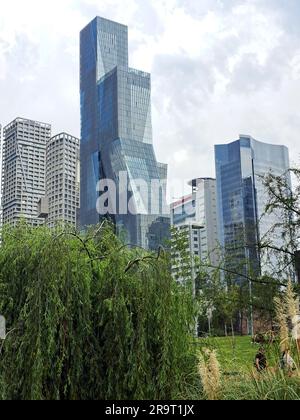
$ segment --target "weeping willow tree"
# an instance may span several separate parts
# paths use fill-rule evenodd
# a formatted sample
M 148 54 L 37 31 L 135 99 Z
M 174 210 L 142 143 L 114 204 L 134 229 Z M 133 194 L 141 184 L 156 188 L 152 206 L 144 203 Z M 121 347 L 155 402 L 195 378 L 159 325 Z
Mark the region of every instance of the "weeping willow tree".
M 171 277 L 169 256 L 162 250 L 156 255 L 124 246 L 115 236 L 110 226 L 105 224 L 83 236 L 71 230 L 39 228 L 32 228 L 22 224 L 15 228 L 7 228 L 3 231 L 0 252 L 0 313 L 5 317 L 9 334 L 0 347 L 0 399 L 44 400 L 63 399 L 172 399 L 185 396 L 193 374 L 193 353 L 191 349 L 191 336 L 193 332 L 194 311 L 192 293 L 188 287 L 176 284 Z

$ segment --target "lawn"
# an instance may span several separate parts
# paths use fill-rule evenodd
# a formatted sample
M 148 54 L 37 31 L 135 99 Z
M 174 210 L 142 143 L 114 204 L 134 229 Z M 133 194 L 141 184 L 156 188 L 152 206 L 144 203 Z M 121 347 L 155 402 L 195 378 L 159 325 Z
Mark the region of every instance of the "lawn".
M 205 348 L 216 349 L 218 358 L 224 373 L 238 373 L 242 372 L 247 373 L 253 369 L 255 357 L 260 345 L 252 344 L 251 337 L 247 336 L 242 337 L 238 336 L 237 337 L 207 338 L 199 340 L 200 348 L 204 349 Z M 274 355 L 274 347 L 266 348 L 269 365 L 276 367 L 276 359 Z
M 221 365 L 222 377 L 222 394 L 220 398 L 228 400 L 299 400 L 300 385 L 299 378 L 299 372 L 295 372 L 293 377 L 285 375 L 283 371 L 279 369 L 280 349 L 277 343 L 265 346 L 268 363 L 270 368 L 265 375 L 261 375 L 257 374 L 254 368 L 254 360 L 260 345 L 252 344 L 251 336 L 242 337 L 238 336 L 233 339 L 229 337 L 227 338 L 211 338 L 199 339 L 196 344 L 198 348 L 203 350 L 206 348 L 217 350 L 217 357 Z M 294 360 L 298 361 L 295 350 L 293 353 Z

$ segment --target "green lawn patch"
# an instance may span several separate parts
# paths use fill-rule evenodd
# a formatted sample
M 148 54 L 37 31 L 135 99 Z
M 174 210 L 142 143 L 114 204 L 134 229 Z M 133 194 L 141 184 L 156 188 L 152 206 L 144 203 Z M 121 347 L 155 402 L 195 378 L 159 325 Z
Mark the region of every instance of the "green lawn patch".
M 198 344 L 201 349 L 208 348 L 217 350 L 217 356 L 224 374 L 231 374 L 248 373 L 253 370 L 255 357 L 260 345 L 252 344 L 252 339 L 248 336 L 241 337 L 237 336 L 233 338 L 229 337 L 211 338 L 199 339 Z M 276 358 L 273 346 L 267 346 L 266 348 L 268 360 L 270 365 L 276 367 Z

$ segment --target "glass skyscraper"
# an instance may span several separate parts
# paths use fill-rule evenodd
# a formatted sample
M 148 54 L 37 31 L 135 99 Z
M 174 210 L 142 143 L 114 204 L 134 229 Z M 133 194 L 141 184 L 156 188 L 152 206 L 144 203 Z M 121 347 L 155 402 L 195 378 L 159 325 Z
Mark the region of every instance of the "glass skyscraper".
M 165 181 L 167 177 L 167 165 L 157 162 L 152 142 L 151 99 L 151 75 L 128 67 L 128 27 L 97 16 L 81 33 L 80 40 L 81 82 L 81 178 L 80 223 L 81 227 L 97 224 L 103 216 L 97 211 L 96 204 L 102 191 L 97 191 L 98 181 L 108 179 L 114 181 L 117 187 L 117 202 L 116 211 L 107 214 L 114 222 L 118 232 L 124 232 L 129 243 L 147 248 L 156 248 L 163 237 L 169 235 L 169 218 L 164 215 L 165 201 Z M 134 207 L 135 212 L 120 211 L 120 205 L 122 200 Z M 120 173 L 126 174 L 128 186 L 125 190 L 119 184 Z M 151 194 L 150 183 L 155 180 L 159 186 L 157 194 Z M 137 180 L 143 180 L 142 187 Z
M 218 207 L 220 241 L 231 269 L 243 275 L 247 274 L 246 259 L 250 262 L 251 269 L 258 274 L 269 271 L 271 267 L 265 265 L 257 246 L 261 238 L 278 222 L 280 215 L 264 215 L 268 197 L 263 185 L 261 177 L 271 172 L 277 176 L 285 176 L 290 184 L 291 182 L 289 171 L 289 153 L 287 147 L 259 142 L 248 136 L 240 136 L 239 140 L 229 144 L 215 146 L 215 152 L 217 183 Z M 273 239 L 280 242 L 280 231 L 278 237 Z M 243 280 L 242 275 L 239 281 Z

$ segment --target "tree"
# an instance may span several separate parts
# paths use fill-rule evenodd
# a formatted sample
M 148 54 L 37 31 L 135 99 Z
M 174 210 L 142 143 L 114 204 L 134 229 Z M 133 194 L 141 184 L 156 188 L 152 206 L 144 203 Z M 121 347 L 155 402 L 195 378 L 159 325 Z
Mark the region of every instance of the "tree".
M 162 249 L 158 255 L 135 249 L 130 249 L 119 241 L 108 224 L 105 223 L 82 236 L 72 229 L 57 229 L 53 231 L 44 227 L 34 228 L 22 224 L 15 228 L 5 228 L 0 253 L 0 313 L 6 317 L 8 330 L 12 332 L 4 343 L 0 358 L 0 399 L 32 399 L 37 400 L 70 399 L 170 399 L 186 394 L 187 378 L 193 377 L 194 362 L 190 345 L 193 328 L 194 311 L 192 294 L 190 289 L 173 281 L 170 271 L 170 258 Z
M 295 255 L 299 248 L 300 226 L 300 171 L 297 169 L 290 169 L 287 174 L 281 176 L 277 176 L 272 173 L 267 174 L 261 179 L 267 195 L 267 202 L 265 211 L 265 215 L 274 215 L 277 221 L 272 225 L 264 236 L 260 241 L 259 248 L 269 262 L 275 258 L 276 262 L 276 266 L 273 272 L 273 277 L 281 278 L 284 277 L 286 282 L 295 275 Z M 293 177 L 296 186 L 293 190 L 291 183 L 291 177 Z

